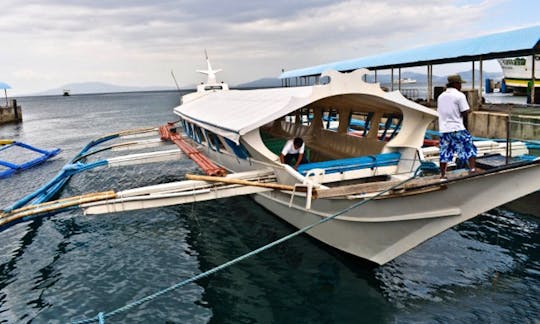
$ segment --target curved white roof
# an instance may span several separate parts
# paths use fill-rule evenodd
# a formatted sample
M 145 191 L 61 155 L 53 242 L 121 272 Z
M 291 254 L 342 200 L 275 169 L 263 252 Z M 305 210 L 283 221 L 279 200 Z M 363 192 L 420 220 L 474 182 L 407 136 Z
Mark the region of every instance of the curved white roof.
M 437 117 L 436 111 L 415 103 L 403 97 L 398 91 L 392 92 L 384 92 L 379 85 L 362 81 L 362 77 L 368 70 L 363 69 L 348 73 L 342 73 L 334 71 L 328 71 L 323 74 L 329 76 L 331 80 L 328 84 L 311 86 L 249 90 L 230 90 L 210 92 L 198 98 L 174 108 L 174 112 L 184 119 L 238 143 L 241 136 L 259 127 L 319 100 L 321 104 L 338 107 L 338 103 L 346 102 L 352 105 L 359 105 L 363 99 L 373 110 L 380 109 L 385 112 L 401 110 L 404 115 L 412 115 L 413 111 L 417 115 L 426 116 L 431 120 Z
M 315 66 L 286 71 L 280 75 L 279 79 L 317 75 L 329 69 L 340 71 L 347 71 L 362 68 L 373 68 L 377 69 L 404 66 L 417 66 L 429 64 L 436 64 L 471 61 L 470 60 L 499 58 L 536 53 L 540 44 L 540 25 L 530 27 L 499 33 L 490 34 L 477 37 L 452 41 L 394 52 L 328 63 Z

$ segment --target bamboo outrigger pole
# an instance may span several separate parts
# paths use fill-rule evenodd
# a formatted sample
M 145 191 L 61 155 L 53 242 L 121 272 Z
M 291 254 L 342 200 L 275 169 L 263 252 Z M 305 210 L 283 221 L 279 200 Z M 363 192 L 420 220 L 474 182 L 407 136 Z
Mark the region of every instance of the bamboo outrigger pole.
M 116 198 L 116 193 L 112 191 L 107 191 L 105 192 L 96 192 L 83 195 L 65 198 L 54 201 L 46 202 L 39 204 L 26 206 L 7 213 L 0 213 L 0 226 L 2 226 L 28 216 L 33 216 L 46 213 L 56 212 L 69 207 L 78 206 L 84 203 L 93 202 L 104 200 L 112 199 Z
M 199 180 L 211 182 L 219 182 L 232 184 L 236 184 L 248 186 L 252 186 L 261 187 L 279 190 L 294 191 L 307 192 L 307 186 L 296 186 L 287 185 L 276 183 L 269 183 L 245 180 L 232 178 L 213 176 L 196 175 L 192 174 L 186 174 L 185 177 L 190 180 Z M 315 197 L 315 189 L 313 189 L 313 194 Z

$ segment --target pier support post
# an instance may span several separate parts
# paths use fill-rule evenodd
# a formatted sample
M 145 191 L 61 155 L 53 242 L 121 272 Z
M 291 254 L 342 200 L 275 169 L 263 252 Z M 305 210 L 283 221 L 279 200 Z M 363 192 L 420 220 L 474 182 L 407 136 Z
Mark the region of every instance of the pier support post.
M 12 99 L 13 110 L 14 112 L 15 121 L 18 121 L 19 120 L 19 116 L 17 106 L 17 101 L 16 99 Z
M 483 102 L 482 97 L 483 99 L 482 93 L 483 95 L 483 81 L 484 83 L 483 76 L 483 61 L 481 57 L 479 60 L 479 72 L 480 76 L 479 77 L 480 81 L 479 88 L 479 93 L 480 103 L 482 104 Z
M 535 94 L 536 90 L 535 92 L 535 55 L 533 52 L 532 57 L 532 66 L 531 73 L 532 87 L 530 97 L 531 95 L 531 103 L 536 103 Z
M 433 95 L 432 72 L 433 72 L 431 63 L 430 65 L 429 63 L 427 66 L 427 88 L 428 86 L 427 93 L 427 99 L 428 105 L 433 99 Z
M 395 69 L 391 68 L 391 79 L 390 81 L 391 85 L 390 86 L 392 92 L 394 89 L 394 70 Z

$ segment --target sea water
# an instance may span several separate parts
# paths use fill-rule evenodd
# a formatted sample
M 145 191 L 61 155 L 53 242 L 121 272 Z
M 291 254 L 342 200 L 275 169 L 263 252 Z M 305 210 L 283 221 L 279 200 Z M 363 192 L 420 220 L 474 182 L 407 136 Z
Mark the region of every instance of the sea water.
M 540 317 L 540 231 L 538 218 L 517 214 L 502 208 L 497 208 L 453 228 L 430 240 L 383 266 L 377 267 L 328 247 L 304 234 L 240 263 L 107 319 L 107 323 L 330 323 L 446 323 L 450 322 L 513 323 L 536 323 Z M 228 261 L 291 233 L 295 230 L 247 197 L 236 197 L 215 201 L 113 214 L 85 216 L 77 209 L 21 223 L 0 232 L 0 323 L 64 323 L 96 316 L 100 312 L 107 313 Z M 51 179 L 88 142 L 105 134 L 127 129 L 161 125 L 176 119 L 171 109 L 179 103 L 179 92 L 146 92 L 140 93 L 106 94 L 17 98 L 23 109 L 24 123 L 0 126 L 0 138 L 15 139 L 44 149 L 61 148 L 62 154 L 41 165 L 0 181 L 0 207 L 6 207 Z M 181 180 L 184 174 L 197 172 L 197 166 L 186 158 L 171 162 L 91 170 L 74 176 L 62 191 L 60 198 L 96 191 L 120 190 L 152 184 Z

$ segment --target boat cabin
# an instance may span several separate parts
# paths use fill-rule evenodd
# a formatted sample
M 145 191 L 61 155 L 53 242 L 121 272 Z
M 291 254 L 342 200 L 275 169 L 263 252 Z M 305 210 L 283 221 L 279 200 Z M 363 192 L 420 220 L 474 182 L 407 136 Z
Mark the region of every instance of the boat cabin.
M 300 165 L 298 171 L 300 178 L 314 169 L 325 171 L 324 182 L 341 181 L 361 177 L 405 173 L 411 173 L 420 162 L 419 150 L 422 145 L 426 127 L 438 116 L 435 111 L 407 100 L 398 92 L 385 92 L 376 84 L 366 83 L 361 79 L 367 70 L 358 70 L 352 73 L 326 72 L 330 80 L 327 84 L 304 87 L 249 90 L 233 90 L 208 92 L 176 108 L 175 112 L 181 117 L 185 134 L 212 152 L 234 155 L 238 159 L 249 159 L 272 164 L 279 163 L 279 155 L 286 140 L 300 136 L 306 144 L 306 155 L 310 163 Z

